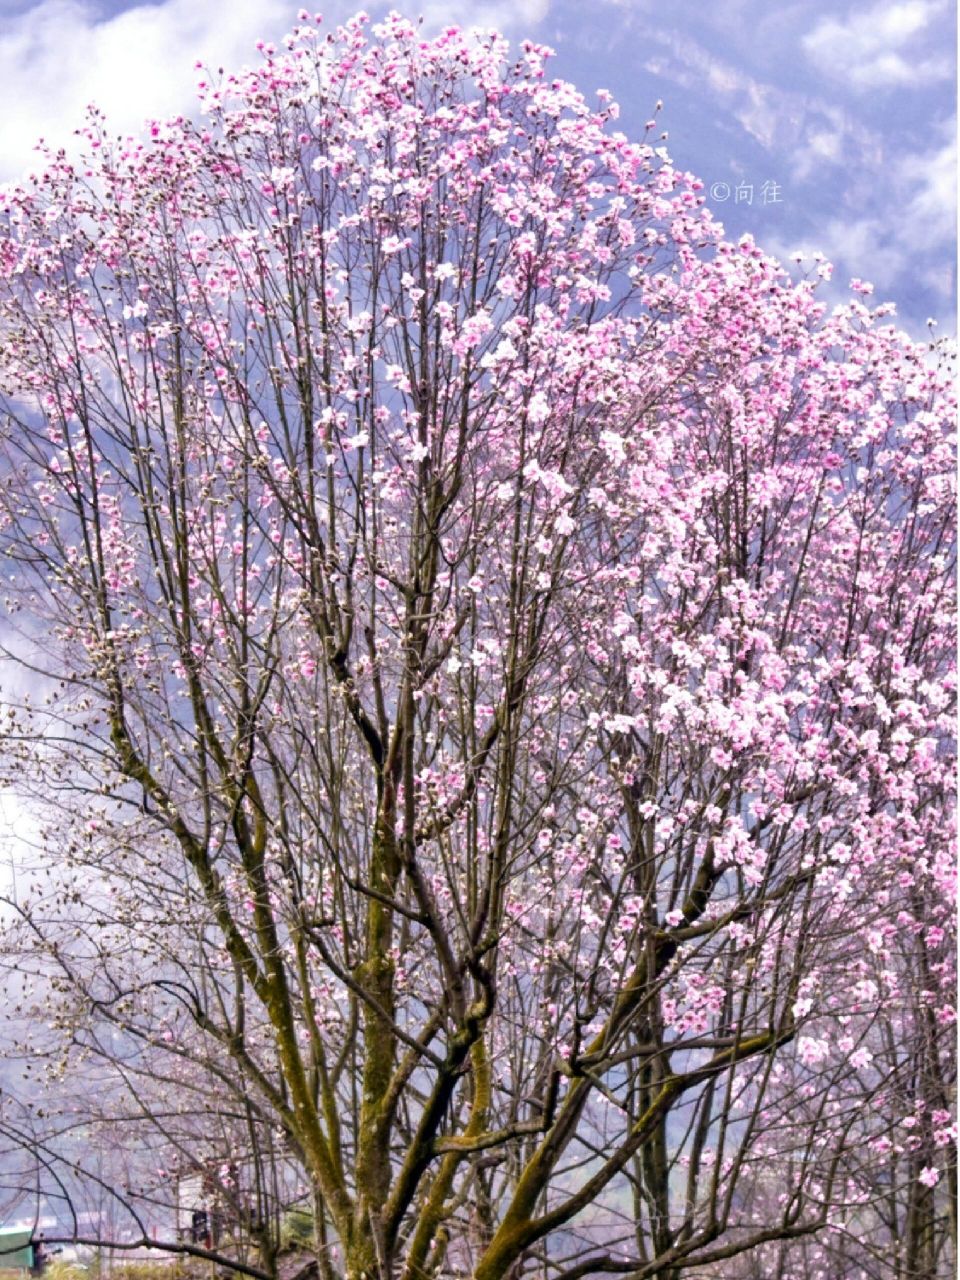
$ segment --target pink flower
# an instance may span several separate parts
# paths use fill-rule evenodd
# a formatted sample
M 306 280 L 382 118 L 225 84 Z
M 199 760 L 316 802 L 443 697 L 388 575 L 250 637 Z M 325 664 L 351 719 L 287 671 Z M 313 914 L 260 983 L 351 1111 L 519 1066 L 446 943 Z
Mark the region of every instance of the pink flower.
M 935 1167 L 927 1166 L 922 1169 L 917 1177 L 920 1183 L 929 1188 L 936 1186 L 940 1178 L 940 1173 Z

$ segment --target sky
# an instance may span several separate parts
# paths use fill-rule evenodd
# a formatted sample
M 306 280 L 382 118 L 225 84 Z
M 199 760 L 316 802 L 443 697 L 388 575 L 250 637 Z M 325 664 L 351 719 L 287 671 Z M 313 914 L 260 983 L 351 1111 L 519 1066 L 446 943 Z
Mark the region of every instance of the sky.
M 951 0 L 677 0 L 664 5 L 643 0 L 396 0 L 389 6 L 367 5 L 374 17 L 390 6 L 423 18 L 426 28 L 447 24 L 497 26 L 513 39 L 533 38 L 556 49 L 554 72 L 588 93 L 609 88 L 620 103 L 623 132 L 639 138 L 658 98 L 665 104 L 659 118 L 674 162 L 704 179 L 710 206 L 733 238 L 749 230 L 761 246 L 797 271 L 792 257 L 820 250 L 835 265 L 834 288 L 838 299 L 853 276 L 875 283 L 875 301 L 894 301 L 903 327 L 925 339 L 927 318 L 938 321 L 938 336 L 955 332 L 956 113 L 955 18 Z M 37 137 L 65 143 L 93 100 L 119 132 L 137 132 L 145 119 L 193 110 L 196 60 L 233 69 L 254 62 L 256 39 L 276 40 L 295 24 L 298 5 L 287 0 L 0 0 L 0 181 L 14 179 L 30 167 Z M 352 13 L 358 0 L 338 0 L 322 10 L 331 25 Z

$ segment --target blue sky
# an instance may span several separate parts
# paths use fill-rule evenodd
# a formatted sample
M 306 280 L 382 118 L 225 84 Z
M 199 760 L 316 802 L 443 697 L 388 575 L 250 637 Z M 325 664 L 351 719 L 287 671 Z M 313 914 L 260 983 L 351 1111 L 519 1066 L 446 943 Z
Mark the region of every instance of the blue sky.
M 647 0 L 403 0 L 390 6 L 424 16 L 426 24 L 498 25 L 512 37 L 532 36 L 556 48 L 555 71 L 585 92 L 607 87 L 620 101 L 622 128 L 638 136 L 659 98 L 665 103 L 660 118 L 673 160 L 704 178 L 712 207 L 732 236 L 750 230 L 762 246 L 787 262 L 795 251 L 821 250 L 834 264 L 837 296 L 853 275 L 875 282 L 877 298 L 896 302 L 902 325 L 924 337 L 926 317 L 938 319 L 940 335 L 955 331 L 955 18 L 951 0 L 805 0 L 771 4 L 769 0 L 677 0 L 662 6 Z M 96 100 L 120 130 L 136 130 L 146 117 L 190 109 L 196 57 L 234 67 L 253 60 L 256 38 L 276 39 L 294 23 L 298 5 L 287 0 L 161 0 L 148 4 L 110 0 L 0 0 L 0 180 L 14 177 L 30 164 L 31 144 L 40 133 L 62 142 L 80 120 L 85 102 Z M 357 7 L 339 0 L 322 9 L 332 24 Z

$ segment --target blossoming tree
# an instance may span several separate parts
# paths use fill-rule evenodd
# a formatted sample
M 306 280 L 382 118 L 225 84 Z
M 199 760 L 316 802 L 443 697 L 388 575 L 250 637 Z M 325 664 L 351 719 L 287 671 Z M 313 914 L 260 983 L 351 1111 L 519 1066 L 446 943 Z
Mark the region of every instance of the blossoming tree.
M 202 81 L 203 118 L 156 124 L 145 139 L 112 139 L 94 116 L 82 165 L 49 154 L 42 174 L 0 196 L 0 532 L 10 653 L 47 678 L 45 702 L 7 710 L 6 782 L 29 780 L 55 805 L 85 928 L 57 938 L 42 894 L 21 908 L 63 990 L 81 994 L 91 1029 L 113 1019 L 157 1053 L 192 1044 L 281 1131 L 315 1190 L 317 1256 L 324 1277 L 539 1276 L 730 1274 L 739 1255 L 782 1258 L 870 1222 L 894 1238 L 888 1170 L 893 1149 L 934 1243 L 916 1255 L 940 1265 L 953 1166 L 950 1054 L 952 403 L 944 369 L 858 297 L 828 314 L 813 279 L 795 283 L 748 239 L 730 245 L 702 206 L 701 185 L 654 147 L 616 133 L 608 94 L 595 107 L 547 72 L 544 48 L 451 29 L 431 40 L 396 15 L 371 28 L 362 15 L 329 37 L 306 14 L 281 53 L 266 45 L 257 70 Z M 100 920 L 122 929 L 128 951 L 83 948 Z M 896 1129 L 913 1118 L 918 1147 Z

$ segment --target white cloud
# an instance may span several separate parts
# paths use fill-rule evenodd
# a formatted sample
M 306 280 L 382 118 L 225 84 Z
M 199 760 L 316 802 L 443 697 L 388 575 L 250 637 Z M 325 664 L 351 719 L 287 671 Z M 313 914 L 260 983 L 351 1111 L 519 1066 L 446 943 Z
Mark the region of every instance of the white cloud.
M 166 0 L 162 3 L 136 5 L 110 18 L 101 18 L 87 0 L 42 0 L 22 13 L 6 18 L 0 30 L 0 181 L 18 177 L 35 163 L 33 149 L 40 136 L 57 145 L 68 145 L 88 103 L 93 102 L 105 112 L 111 132 L 138 133 L 146 119 L 190 112 L 196 102 L 194 61 L 235 69 L 256 61 L 256 39 L 277 40 L 296 23 L 297 0 Z M 485 4 L 472 4 L 467 0 L 403 0 L 394 6 L 415 15 L 423 12 L 428 28 L 447 22 L 515 29 L 531 27 L 546 14 L 548 0 L 491 0 Z M 322 8 L 330 26 L 361 6 L 361 0 L 339 0 Z
M 641 66 L 654 76 L 669 78 L 693 95 L 702 97 L 704 85 L 753 139 L 768 149 L 783 143 L 784 137 L 796 132 L 796 116 L 794 95 L 780 92 L 772 86 L 758 81 L 745 71 L 722 59 L 692 39 L 677 32 L 657 31 L 657 40 L 669 50 L 666 54 L 654 53 L 647 55 Z
M 941 0 L 905 0 L 892 4 L 883 0 L 874 7 L 853 12 L 844 20 L 824 17 L 802 40 L 807 55 L 824 71 L 861 90 L 924 83 L 947 78 L 953 73 L 949 56 L 918 50 L 916 41 L 945 7 Z
M 807 139 L 807 145 L 815 160 L 833 162 L 839 159 L 841 151 L 841 137 L 838 132 L 828 131 L 819 132 L 814 129 L 809 132 Z
M 763 147 L 780 166 L 790 166 L 797 181 L 807 177 L 821 162 L 839 160 L 848 152 L 860 163 L 880 164 L 882 137 L 827 100 L 779 83 L 763 81 L 683 34 L 662 30 L 655 33 L 661 50 L 647 55 L 642 64 L 645 70 L 658 77 L 671 79 L 696 100 L 709 95 L 753 141 Z
M 31 165 L 34 146 L 39 135 L 56 144 L 68 144 L 74 129 L 83 123 L 84 106 L 93 101 L 105 111 L 111 131 L 138 132 L 147 118 L 189 111 L 195 101 L 196 59 L 219 65 L 240 65 L 253 61 L 255 39 L 282 34 L 295 12 L 287 0 L 173 0 L 157 5 L 141 5 L 99 22 L 93 9 L 81 0 L 44 0 L 6 23 L 0 31 L 0 117 L 5 122 L 0 139 L 0 179 L 13 178 Z
M 802 116 L 802 129 L 789 153 L 792 180 L 797 183 L 823 179 L 832 166 L 843 166 L 845 182 L 853 186 L 867 184 L 874 189 L 886 171 L 889 141 L 880 130 L 870 126 L 843 105 L 838 106 L 820 99 L 810 99 L 805 105 Z M 837 182 L 836 173 L 832 181 Z
M 948 142 L 925 153 L 908 155 L 900 162 L 899 177 L 906 191 L 911 193 L 900 220 L 900 226 L 910 229 L 907 233 L 913 241 L 923 246 L 949 248 L 954 241 L 957 216 L 957 142 L 952 137 Z
M 887 207 L 865 216 L 835 216 L 818 223 L 814 240 L 791 243 L 773 236 L 764 237 L 764 247 L 787 265 L 797 252 L 809 258 L 818 249 L 836 266 L 834 295 L 846 296 L 846 281 L 855 276 L 871 281 L 877 288 L 876 301 L 909 294 L 919 286 L 933 297 L 941 333 L 953 332 L 953 298 L 956 281 L 952 267 L 957 205 L 957 149 L 952 123 L 942 129 L 946 140 L 937 140 L 926 152 L 909 154 L 890 166 L 883 185 Z
M 449 23 L 455 23 L 465 28 L 495 28 L 506 33 L 515 33 L 522 37 L 533 37 L 533 26 L 545 18 L 549 9 L 549 0 L 490 0 L 485 3 L 476 3 L 472 0 L 429 0 L 419 3 L 414 0 L 399 3 L 395 0 L 390 6 L 413 16 L 422 15 L 427 29 Z
M 11 791 L 0 791 L 0 898 L 10 895 L 14 899 L 23 886 L 24 868 L 37 844 L 39 835 L 39 824 L 26 802 Z M 0 901 L 0 922 L 7 913 Z
M 815 241 L 803 241 L 789 246 L 768 237 L 764 245 L 785 263 L 801 252 L 806 260 L 816 251 L 821 251 L 837 268 L 837 282 L 843 292 L 848 278 L 856 276 L 867 279 L 877 287 L 878 293 L 884 297 L 908 265 L 908 256 L 904 247 L 891 239 L 889 226 L 878 218 L 833 218 L 818 224 Z

